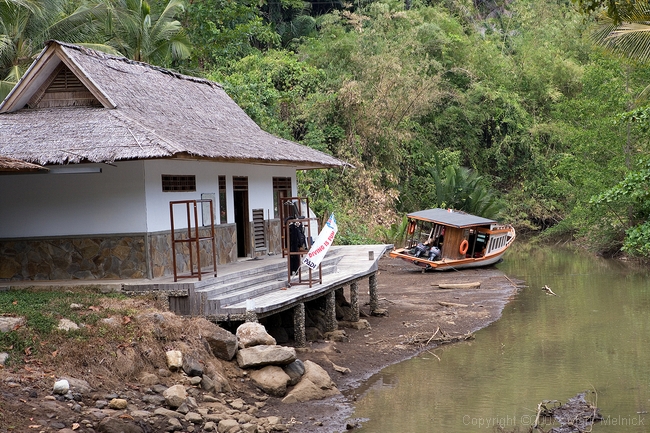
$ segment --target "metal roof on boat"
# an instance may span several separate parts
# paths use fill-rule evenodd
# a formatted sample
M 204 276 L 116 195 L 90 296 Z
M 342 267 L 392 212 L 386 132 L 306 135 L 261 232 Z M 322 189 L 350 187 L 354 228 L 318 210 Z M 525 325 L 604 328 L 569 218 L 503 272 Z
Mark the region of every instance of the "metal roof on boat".
M 444 225 L 451 226 L 459 228 L 463 228 L 471 226 L 484 225 L 488 225 L 496 222 L 496 221 L 473 215 L 451 210 L 437 208 L 431 209 L 419 211 L 408 214 L 408 218 L 412 218 L 434 222 Z

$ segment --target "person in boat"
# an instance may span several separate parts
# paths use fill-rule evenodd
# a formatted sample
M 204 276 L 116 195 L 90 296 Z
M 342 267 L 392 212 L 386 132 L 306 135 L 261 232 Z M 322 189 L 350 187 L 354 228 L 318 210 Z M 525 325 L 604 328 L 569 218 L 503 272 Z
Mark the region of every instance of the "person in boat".
M 435 261 L 441 259 L 441 250 L 437 246 L 433 245 L 435 241 L 431 238 L 429 238 L 423 243 L 418 243 L 414 250 L 414 257 L 426 257 L 430 261 Z

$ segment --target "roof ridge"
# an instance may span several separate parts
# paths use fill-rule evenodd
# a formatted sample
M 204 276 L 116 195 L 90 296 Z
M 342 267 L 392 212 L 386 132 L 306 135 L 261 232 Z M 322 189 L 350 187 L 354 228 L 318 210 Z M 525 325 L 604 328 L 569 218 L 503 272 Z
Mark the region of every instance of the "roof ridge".
M 55 43 L 63 47 L 76 50 L 86 55 L 103 60 L 111 60 L 120 61 L 127 64 L 140 66 L 162 73 L 172 76 L 175 78 L 194 82 L 216 87 L 223 89 L 223 86 L 219 83 L 200 77 L 196 77 L 179 73 L 175 71 L 143 62 L 133 60 L 123 56 L 117 56 L 112 54 L 75 44 L 54 40 L 48 40 L 45 45 L 48 46 L 52 43 Z

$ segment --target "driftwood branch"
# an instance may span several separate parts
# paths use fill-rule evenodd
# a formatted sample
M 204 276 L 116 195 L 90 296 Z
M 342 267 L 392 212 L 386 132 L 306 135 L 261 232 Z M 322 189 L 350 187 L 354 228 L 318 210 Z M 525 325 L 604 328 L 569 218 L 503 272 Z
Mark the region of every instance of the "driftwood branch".
M 438 345 L 474 339 L 474 334 L 470 332 L 453 336 L 448 334 L 438 327 L 433 333 L 417 333 L 407 337 L 406 344 L 415 345 L 427 346 L 432 343 Z

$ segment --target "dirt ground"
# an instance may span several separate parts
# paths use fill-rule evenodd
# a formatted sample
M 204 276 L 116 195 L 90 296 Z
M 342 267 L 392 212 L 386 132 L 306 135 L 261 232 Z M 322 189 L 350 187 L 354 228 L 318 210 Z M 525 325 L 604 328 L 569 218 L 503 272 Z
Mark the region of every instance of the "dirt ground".
M 272 398 L 269 402 L 279 414 L 288 418 L 295 418 L 293 432 L 342 432 L 353 427 L 358 422 L 350 418 L 355 388 L 365 380 L 385 367 L 412 357 L 438 344 L 433 342 L 443 332 L 452 337 L 461 337 L 485 327 L 499 318 L 505 305 L 515 294 L 523 282 L 514 280 L 493 267 L 441 272 L 423 272 L 420 268 L 399 259 L 393 259 L 386 256 L 380 259 L 377 279 L 380 308 L 387 310 L 388 315 L 380 317 L 365 317 L 372 329 L 345 329 L 350 340 L 346 342 L 335 342 L 311 343 L 308 348 L 299 351 L 299 358 L 312 360 L 324 367 L 342 392 L 341 396 L 325 401 L 286 405 Z M 438 284 L 480 282 L 480 289 L 441 289 Z M 367 283 L 359 285 L 359 295 L 363 313 L 369 313 Z M 332 365 L 350 369 L 349 373 L 339 373 Z M 427 343 L 435 333 L 434 339 Z
M 388 313 L 383 316 L 370 316 L 367 279 L 358 285 L 362 317 L 369 322 L 370 328 L 358 329 L 344 328 L 349 341 L 336 342 L 326 341 L 314 342 L 298 350 L 298 357 L 303 360 L 312 360 L 326 369 L 342 394 L 332 399 L 305 403 L 285 404 L 277 397 L 267 398 L 263 412 L 264 416 L 280 415 L 291 432 L 343 432 L 358 424 L 357 420 L 351 419 L 355 389 L 365 380 L 385 367 L 409 358 L 435 345 L 440 338 L 465 336 L 497 320 L 506 304 L 516 293 L 521 282 L 513 280 L 495 268 L 423 273 L 420 268 L 398 259 L 384 257 L 379 260 L 378 284 L 379 306 Z M 107 352 L 97 349 L 116 346 L 116 353 L 131 353 L 133 359 L 153 353 L 164 354 L 162 342 L 140 342 L 135 347 L 150 345 L 155 348 L 139 354 L 126 345 L 98 337 L 92 344 L 74 348 L 62 347 L 59 354 L 32 361 L 21 367 L 0 369 L 0 432 L 8 425 L 23 426 L 9 431 L 40 431 L 29 426 L 37 420 L 56 412 L 63 424 L 70 427 L 79 416 L 63 403 L 44 401 L 43 397 L 51 393 L 53 379 L 66 374 L 77 375 L 84 370 L 83 378 L 98 388 L 95 394 L 110 393 L 117 385 L 102 363 Z M 224 362 L 222 373 L 229 378 L 234 397 L 240 396 L 250 400 L 259 392 L 243 375 L 234 362 Z M 181 341 L 188 348 L 202 348 L 203 344 L 192 328 L 182 329 L 183 319 L 178 317 L 178 323 L 171 321 L 178 329 L 170 329 L 169 341 Z M 480 282 L 480 288 L 466 289 L 440 289 L 439 284 Z M 144 299 L 134 299 L 132 309 L 142 313 L 158 307 Z M 126 356 L 120 368 L 119 357 L 112 362 L 119 371 L 140 368 Z M 141 388 L 139 384 L 130 382 L 121 384 L 127 394 Z M 146 360 L 145 364 L 164 364 L 164 360 Z M 142 371 L 131 371 L 128 376 L 136 377 Z M 146 431 L 161 431 L 150 425 Z M 68 352 L 67 364 L 61 359 Z M 72 431 L 47 429 L 41 431 Z

